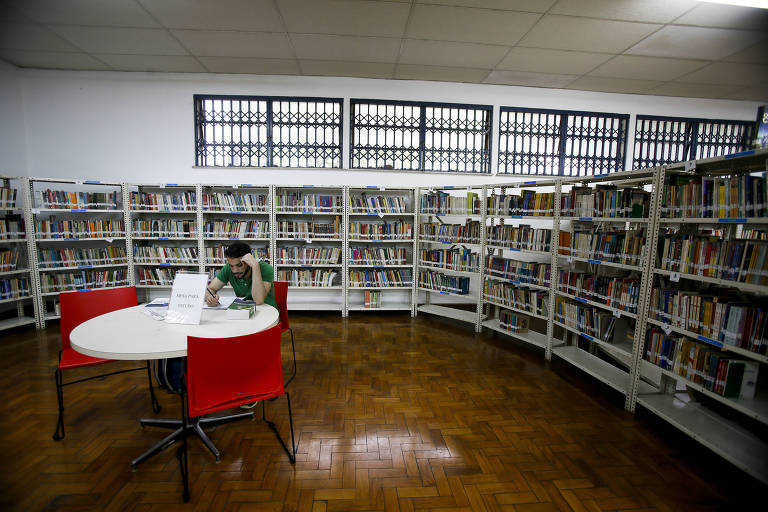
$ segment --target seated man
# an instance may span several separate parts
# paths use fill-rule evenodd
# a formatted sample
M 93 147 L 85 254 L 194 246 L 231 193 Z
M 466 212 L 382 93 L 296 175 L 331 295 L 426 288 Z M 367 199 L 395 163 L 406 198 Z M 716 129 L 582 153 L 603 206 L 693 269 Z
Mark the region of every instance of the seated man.
M 271 265 L 262 261 L 257 261 L 251 253 L 250 247 L 242 242 L 235 242 L 224 251 L 228 263 L 217 273 L 208 286 L 208 293 L 206 293 L 206 303 L 210 306 L 215 306 L 220 302 L 217 292 L 228 283 L 232 285 L 236 296 L 248 300 L 252 300 L 257 304 L 268 304 L 278 309 L 272 285 L 274 278 L 274 271 Z

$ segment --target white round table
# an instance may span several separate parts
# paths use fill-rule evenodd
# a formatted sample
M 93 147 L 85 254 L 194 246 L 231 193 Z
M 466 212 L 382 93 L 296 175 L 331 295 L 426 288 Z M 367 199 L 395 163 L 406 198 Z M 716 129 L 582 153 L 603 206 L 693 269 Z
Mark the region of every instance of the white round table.
M 247 335 L 270 328 L 279 322 L 279 311 L 268 304 L 256 305 L 256 312 L 253 317 L 247 320 L 230 320 L 226 318 L 225 310 L 203 309 L 200 325 L 182 324 L 173 324 L 156 320 L 143 312 L 144 305 L 114 311 L 91 319 L 75 327 L 70 334 L 71 347 L 81 353 L 94 357 L 121 360 L 136 360 L 159 359 L 187 356 L 187 336 L 211 338 L 220 338 Z

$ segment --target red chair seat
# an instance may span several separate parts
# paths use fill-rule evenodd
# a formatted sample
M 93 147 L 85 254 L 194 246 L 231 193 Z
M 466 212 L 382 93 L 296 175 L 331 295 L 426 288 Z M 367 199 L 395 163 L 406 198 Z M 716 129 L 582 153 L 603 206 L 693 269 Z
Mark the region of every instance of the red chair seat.
M 114 361 L 110 359 L 97 358 L 85 355 L 78 352 L 71 348 L 61 350 L 61 359 L 58 365 L 58 369 L 62 370 L 92 366 L 93 366 Z

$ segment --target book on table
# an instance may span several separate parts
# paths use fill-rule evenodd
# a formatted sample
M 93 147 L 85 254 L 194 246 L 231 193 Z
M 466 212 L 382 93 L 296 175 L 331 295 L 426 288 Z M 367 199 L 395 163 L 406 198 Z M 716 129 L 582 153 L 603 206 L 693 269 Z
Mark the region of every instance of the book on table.
M 226 310 L 226 319 L 245 320 L 250 319 L 255 313 L 255 302 L 237 298 L 230 304 Z

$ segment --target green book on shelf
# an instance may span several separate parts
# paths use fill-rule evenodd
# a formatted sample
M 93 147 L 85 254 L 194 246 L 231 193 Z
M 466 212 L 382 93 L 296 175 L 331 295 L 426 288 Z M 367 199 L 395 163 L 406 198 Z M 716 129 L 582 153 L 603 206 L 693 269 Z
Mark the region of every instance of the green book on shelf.
M 246 320 L 252 317 L 255 313 L 255 302 L 243 300 L 238 298 L 234 300 L 226 310 L 226 315 L 227 319 Z

